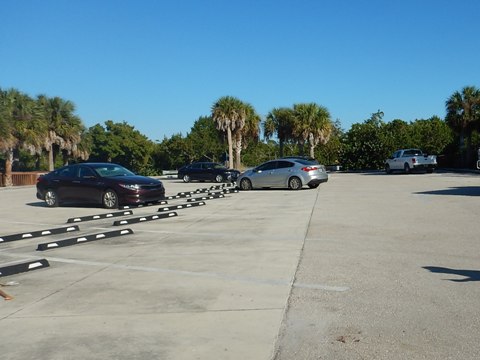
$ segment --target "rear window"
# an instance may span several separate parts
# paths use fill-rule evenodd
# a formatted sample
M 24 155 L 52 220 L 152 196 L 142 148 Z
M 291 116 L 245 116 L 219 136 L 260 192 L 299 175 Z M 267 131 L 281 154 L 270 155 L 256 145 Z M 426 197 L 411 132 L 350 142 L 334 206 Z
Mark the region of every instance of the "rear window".
M 419 156 L 423 155 L 423 152 L 421 150 L 417 149 L 411 149 L 413 150 L 408 150 L 404 152 L 404 156 L 408 157 L 409 156 Z
M 319 163 L 318 161 L 314 159 L 315 160 L 300 159 L 296 159 L 295 161 L 303 165 L 319 165 Z

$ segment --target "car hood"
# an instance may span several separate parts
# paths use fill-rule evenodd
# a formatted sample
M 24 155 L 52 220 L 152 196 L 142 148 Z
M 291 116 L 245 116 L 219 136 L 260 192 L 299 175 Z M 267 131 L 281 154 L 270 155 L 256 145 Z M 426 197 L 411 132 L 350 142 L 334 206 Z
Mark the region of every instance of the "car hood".
M 128 184 L 155 185 L 162 184 L 162 182 L 156 179 L 148 177 L 137 175 L 133 175 L 135 176 L 126 176 L 110 177 L 109 179 L 114 181 L 116 182 Z

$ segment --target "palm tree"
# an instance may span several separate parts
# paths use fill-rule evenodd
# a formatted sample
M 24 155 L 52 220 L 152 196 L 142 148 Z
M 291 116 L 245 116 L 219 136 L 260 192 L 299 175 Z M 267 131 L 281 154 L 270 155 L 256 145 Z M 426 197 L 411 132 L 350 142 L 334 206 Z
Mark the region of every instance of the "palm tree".
M 480 90 L 473 86 L 467 86 L 462 89 L 462 92 L 455 91 L 446 102 L 446 106 L 447 114 L 446 119 L 448 124 L 459 133 L 460 140 L 459 143 L 459 150 L 462 155 L 462 165 L 465 165 L 465 159 L 467 164 L 470 162 L 470 156 L 471 132 L 472 128 L 480 122 Z M 467 137 L 467 151 L 465 151 L 465 137 Z M 464 158 L 463 154 L 466 154 L 466 159 Z
M 12 186 L 12 180 L 11 176 L 14 154 L 17 151 L 21 148 L 28 150 L 32 155 L 37 154 L 42 154 L 41 135 L 44 129 L 43 124 L 39 119 L 38 109 L 34 100 L 15 89 L 11 89 L 7 91 L 0 91 L 0 126 L 1 130 L 0 151 L 5 154 L 5 186 Z
M 244 127 L 246 118 L 245 105 L 238 99 L 231 96 L 224 96 L 217 100 L 212 107 L 212 119 L 214 120 L 217 129 L 227 133 L 228 148 L 229 156 L 228 165 L 232 167 L 233 151 L 233 146 L 232 133 L 237 129 L 241 129 Z
M 3 175 L 3 182 L 4 186 L 12 186 L 12 176 L 13 150 L 17 144 L 17 140 L 14 134 L 13 127 L 14 122 L 13 115 L 15 104 L 15 96 L 13 93 L 14 89 L 5 91 L 0 89 L 0 152 L 4 154 L 5 158 L 5 172 Z
M 243 106 L 245 114 L 245 120 L 242 127 L 236 127 L 234 132 L 235 136 L 235 168 L 240 170 L 241 166 L 241 155 L 242 149 L 247 149 L 248 143 L 244 139 L 249 139 L 258 140 L 259 134 L 259 124 L 261 120 L 260 116 L 256 112 L 254 108 L 251 104 L 247 103 L 243 103 Z
M 279 145 L 280 157 L 284 157 L 284 143 L 289 140 L 293 138 L 293 126 L 294 114 L 292 109 L 283 107 L 281 108 L 275 108 L 267 114 L 266 119 L 264 123 L 264 137 L 269 140 L 275 133 L 279 141 Z
M 312 103 L 305 104 L 295 104 L 293 109 L 294 111 L 294 122 L 293 133 L 299 144 L 301 154 L 303 154 L 303 146 L 308 140 L 310 152 L 310 157 L 314 158 L 314 153 L 315 147 L 319 144 L 326 144 L 328 141 L 332 132 L 333 127 L 329 112 L 325 107 Z
M 64 164 L 67 160 L 67 156 L 75 152 L 81 140 L 81 135 L 85 128 L 79 118 L 73 114 L 75 110 L 75 105 L 71 102 L 58 97 L 50 98 L 44 95 L 39 95 L 37 100 L 43 110 L 43 116 L 48 125 L 48 129 L 45 133 L 44 139 L 45 147 L 48 153 L 49 159 L 49 170 L 52 171 L 54 167 L 56 153 L 60 151 L 64 154 Z

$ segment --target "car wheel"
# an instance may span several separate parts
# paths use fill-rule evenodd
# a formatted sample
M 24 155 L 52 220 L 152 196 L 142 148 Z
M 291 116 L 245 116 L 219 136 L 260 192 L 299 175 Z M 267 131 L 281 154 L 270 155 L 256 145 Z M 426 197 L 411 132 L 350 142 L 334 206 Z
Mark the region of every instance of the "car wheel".
M 215 182 L 220 183 L 223 181 L 223 176 L 219 174 L 217 176 L 216 174 L 215 181 Z
M 316 188 L 321 184 L 309 184 L 308 187 L 312 189 Z
M 59 205 L 58 196 L 55 190 L 51 189 L 48 189 L 45 194 L 45 201 L 47 206 L 50 207 L 56 207 Z
M 186 183 L 189 183 L 190 181 L 191 180 L 189 175 L 185 174 L 183 177 L 183 181 Z
M 288 183 L 288 187 L 293 190 L 298 190 L 302 188 L 302 184 L 301 180 L 297 177 L 294 177 L 290 178 Z
M 252 189 L 252 184 L 250 180 L 246 178 L 245 178 L 240 181 L 240 189 L 243 190 L 247 191 Z
M 391 172 L 392 172 L 390 167 L 387 163 L 385 166 L 385 171 L 387 174 L 391 174 Z
M 405 163 L 404 166 L 404 171 L 407 175 L 408 174 L 411 172 L 410 167 L 408 163 Z
M 115 191 L 108 189 L 103 194 L 102 199 L 102 203 L 105 208 L 109 209 L 113 209 L 118 208 L 118 197 Z

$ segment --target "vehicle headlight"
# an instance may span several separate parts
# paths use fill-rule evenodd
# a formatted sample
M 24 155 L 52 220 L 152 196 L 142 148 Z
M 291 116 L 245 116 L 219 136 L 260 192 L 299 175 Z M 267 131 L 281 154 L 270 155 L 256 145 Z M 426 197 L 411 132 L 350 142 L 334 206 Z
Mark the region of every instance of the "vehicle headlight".
M 118 184 L 122 187 L 126 189 L 133 190 L 139 190 L 140 188 L 140 186 L 136 184 Z

